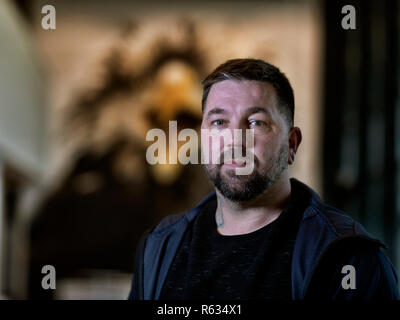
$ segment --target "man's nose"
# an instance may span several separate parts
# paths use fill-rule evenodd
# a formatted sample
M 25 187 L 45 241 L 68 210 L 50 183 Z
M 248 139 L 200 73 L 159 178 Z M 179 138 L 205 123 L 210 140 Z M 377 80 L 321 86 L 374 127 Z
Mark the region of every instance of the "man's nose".
M 230 132 L 232 140 L 232 145 L 234 146 L 238 146 L 245 147 L 246 139 L 246 129 L 249 129 L 243 121 L 231 121 L 231 125 L 229 127 Z

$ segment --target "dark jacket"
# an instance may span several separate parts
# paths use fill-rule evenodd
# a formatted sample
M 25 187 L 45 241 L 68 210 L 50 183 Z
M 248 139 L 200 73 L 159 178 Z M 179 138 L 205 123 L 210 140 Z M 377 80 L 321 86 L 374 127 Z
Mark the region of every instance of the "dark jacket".
M 291 178 L 292 185 L 307 191 L 310 197 L 309 206 L 305 209 L 299 228 L 293 252 L 291 280 L 292 284 L 292 300 L 297 300 L 321 298 L 350 300 L 351 299 L 400 299 L 397 283 L 397 276 L 392 264 L 381 249 L 386 246 L 378 240 L 373 239 L 360 224 L 344 213 L 337 209 L 323 203 L 315 192 L 304 184 Z M 201 201 L 196 207 L 182 214 L 168 216 L 163 220 L 152 230 L 148 230 L 142 237 L 137 250 L 134 274 L 129 299 L 142 300 L 157 300 L 159 296 L 167 274 L 186 231 L 207 201 L 216 201 L 216 196 L 214 192 Z M 342 279 L 347 274 L 341 274 L 342 263 L 353 265 L 356 271 L 356 289 L 342 289 Z M 327 273 L 328 278 L 324 277 L 323 265 L 328 267 L 337 261 L 338 266 Z

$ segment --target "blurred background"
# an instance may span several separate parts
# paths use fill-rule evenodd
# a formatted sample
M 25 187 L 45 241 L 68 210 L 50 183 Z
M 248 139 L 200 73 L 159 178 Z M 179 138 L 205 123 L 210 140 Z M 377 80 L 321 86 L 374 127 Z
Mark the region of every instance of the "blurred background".
M 149 165 L 146 161 L 146 132 L 154 127 L 168 131 L 168 120 L 176 120 L 179 129 L 192 128 L 199 131 L 201 116 L 201 80 L 219 64 L 230 58 L 253 57 L 264 59 L 278 66 L 288 77 L 294 87 L 296 103 L 295 124 L 303 130 L 303 140 L 291 174 L 314 188 L 329 203 L 347 212 L 362 223 L 372 234 L 385 242 L 396 269 L 400 271 L 400 177 L 399 34 L 399 1 L 319 1 L 315 0 L 283 1 L 149 1 L 143 2 L 119 0 L 78 1 L 2 0 L 0 4 L 0 296 L 4 299 L 126 299 L 129 292 L 136 246 L 141 233 L 167 215 L 184 211 L 192 207 L 213 189 L 200 165 Z M 44 290 L 41 285 L 43 265 L 52 265 L 57 269 L 57 290 Z M 342 7 L 349 4 L 356 8 L 356 30 L 342 29 Z M 56 29 L 42 29 L 42 6 L 52 4 L 56 10 Z

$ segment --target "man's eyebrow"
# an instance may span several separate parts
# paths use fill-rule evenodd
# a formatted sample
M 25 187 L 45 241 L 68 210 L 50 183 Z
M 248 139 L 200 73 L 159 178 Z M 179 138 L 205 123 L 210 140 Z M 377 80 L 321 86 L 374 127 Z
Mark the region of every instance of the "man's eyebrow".
M 216 107 L 217 108 L 214 108 L 209 111 L 208 110 L 207 117 L 208 118 L 210 118 L 212 115 L 217 114 L 224 114 L 227 112 L 224 109 Z
M 246 113 L 249 115 L 259 113 L 263 113 L 269 115 L 270 115 L 270 114 L 269 110 L 266 109 L 262 107 L 256 106 L 249 108 L 246 110 Z

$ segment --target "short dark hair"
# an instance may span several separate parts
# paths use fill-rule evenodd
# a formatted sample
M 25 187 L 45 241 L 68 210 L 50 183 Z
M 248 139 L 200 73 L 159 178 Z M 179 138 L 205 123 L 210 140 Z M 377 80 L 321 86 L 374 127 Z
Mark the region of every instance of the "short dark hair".
M 284 115 L 287 121 L 289 128 L 293 126 L 294 116 L 294 97 L 293 90 L 287 77 L 275 66 L 260 59 L 248 59 L 231 59 L 220 65 L 201 82 L 203 87 L 202 108 L 203 114 L 205 109 L 207 98 L 210 90 L 213 84 L 226 80 L 230 80 L 234 79 L 239 80 L 255 80 L 270 83 L 274 88 L 276 92 L 282 114 Z

